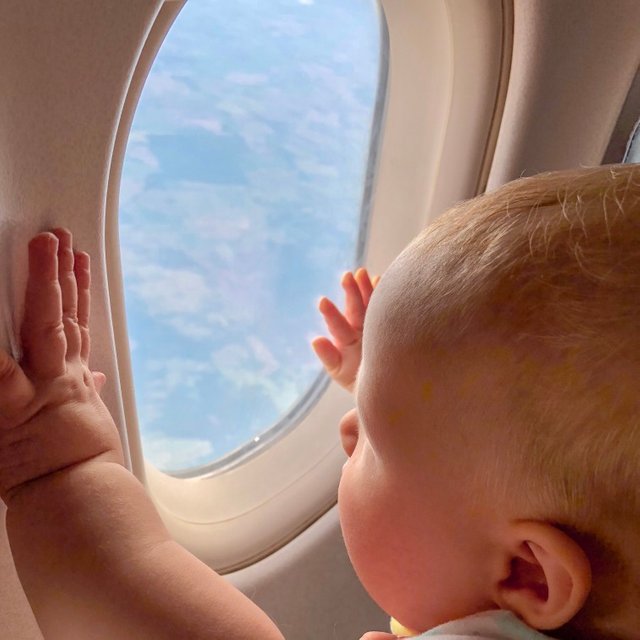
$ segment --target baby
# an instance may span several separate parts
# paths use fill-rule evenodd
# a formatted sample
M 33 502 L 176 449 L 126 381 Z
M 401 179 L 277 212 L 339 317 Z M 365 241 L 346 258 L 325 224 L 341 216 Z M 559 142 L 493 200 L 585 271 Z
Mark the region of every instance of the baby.
M 344 417 L 339 428 L 348 458 L 339 487 L 339 509 L 346 545 L 357 574 L 375 602 L 407 628 L 444 637 L 630 639 L 640 635 L 640 395 L 636 390 L 640 369 L 640 167 L 623 165 L 548 174 L 520 180 L 453 208 L 409 245 L 375 286 L 364 270 L 344 277 L 347 307 L 344 315 L 326 298 L 319 303 L 334 341 L 318 338 L 313 346 L 332 377 L 347 388 L 355 387 L 356 409 Z M 282 640 L 272 620 L 222 578 L 172 541 L 140 483 L 124 468 L 117 430 L 98 394 L 105 377 L 89 371 L 89 256 L 74 251 L 67 230 L 37 235 L 29 244 L 29 275 L 21 336 L 24 354 L 20 363 L 0 352 L 0 495 L 8 505 L 7 528 L 19 576 L 45 638 Z M 368 640 L 389 634 L 367 633 Z

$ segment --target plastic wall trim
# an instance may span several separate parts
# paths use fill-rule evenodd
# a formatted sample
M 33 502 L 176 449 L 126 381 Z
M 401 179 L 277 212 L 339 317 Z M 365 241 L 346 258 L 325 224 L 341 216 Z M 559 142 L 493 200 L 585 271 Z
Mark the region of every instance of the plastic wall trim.
M 118 214 L 121 177 L 127 143 L 136 107 L 150 69 L 166 35 L 187 0 L 174 0 L 163 4 L 145 40 L 130 81 L 117 129 L 110 166 L 108 186 L 105 209 L 105 252 L 106 268 L 114 331 L 114 339 L 119 375 L 132 470 L 139 480 L 146 482 L 144 461 L 137 414 L 130 349 L 128 337 L 123 278 L 120 253 Z
M 640 40 L 637 27 L 640 22 L 640 4 L 635 0 L 620 0 L 614 3 L 604 0 L 514 0 L 514 41 L 511 71 L 503 119 L 487 188 L 491 189 L 521 176 L 550 170 L 597 165 L 601 162 L 640 59 Z

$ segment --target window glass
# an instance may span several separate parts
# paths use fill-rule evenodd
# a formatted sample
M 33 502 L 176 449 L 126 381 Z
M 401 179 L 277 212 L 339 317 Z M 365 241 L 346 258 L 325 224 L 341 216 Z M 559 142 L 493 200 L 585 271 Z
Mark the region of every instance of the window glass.
M 362 204 L 379 72 L 380 27 L 376 4 L 370 0 L 189 0 L 170 30 L 147 79 L 132 126 L 123 169 L 120 208 L 120 232 L 128 321 L 139 417 L 145 457 L 165 472 L 205 466 L 256 440 L 297 410 L 312 386 L 320 384 L 320 370 L 308 342 L 323 330 L 315 304 L 322 294 L 339 298 L 339 275 L 357 262 L 367 220 Z

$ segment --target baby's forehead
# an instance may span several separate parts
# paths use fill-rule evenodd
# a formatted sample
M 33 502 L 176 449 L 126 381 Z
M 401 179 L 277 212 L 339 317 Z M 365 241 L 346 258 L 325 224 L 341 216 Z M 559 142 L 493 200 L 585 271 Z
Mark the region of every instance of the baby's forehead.
M 404 282 L 397 276 L 395 272 L 390 270 L 384 274 L 373 293 L 370 300 L 365 317 L 363 331 L 363 351 L 368 352 L 386 350 L 393 347 L 402 337 L 403 327 L 407 329 L 406 323 L 409 321 L 410 311 L 407 304 L 407 300 L 411 293 Z
M 424 287 L 424 282 L 416 282 L 416 270 L 413 263 L 415 251 L 410 246 L 405 249 L 383 274 L 372 295 L 365 318 L 365 331 L 384 332 L 385 328 L 392 326 L 396 330 L 395 323 L 400 324 L 415 312 L 415 308 L 412 302 Z
M 439 323 L 435 317 L 433 323 L 438 329 L 430 332 L 431 319 L 421 312 L 419 300 L 403 278 L 394 277 L 388 279 L 373 296 L 366 316 L 363 338 L 363 362 L 371 375 L 382 369 L 392 370 L 397 377 L 418 377 L 422 387 L 433 385 L 463 390 L 481 389 L 488 384 L 506 384 L 510 381 L 518 382 L 534 378 L 542 372 L 547 363 L 544 355 L 536 351 L 535 345 L 520 341 L 491 326 L 480 318 L 475 325 L 472 320 L 463 332 L 454 327 L 448 336 L 446 323 Z M 558 363 L 558 369 L 566 370 L 566 363 Z

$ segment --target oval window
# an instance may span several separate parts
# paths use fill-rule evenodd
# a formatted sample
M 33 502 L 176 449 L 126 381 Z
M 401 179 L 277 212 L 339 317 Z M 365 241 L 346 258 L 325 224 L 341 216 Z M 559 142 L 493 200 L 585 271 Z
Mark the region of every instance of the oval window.
M 162 471 L 193 475 L 254 447 L 293 425 L 310 405 L 310 397 L 325 382 L 308 342 L 323 329 L 315 304 L 322 294 L 340 298 L 339 275 L 360 261 L 367 213 L 362 204 L 368 170 L 371 132 L 378 88 L 380 47 L 378 6 L 370 0 L 310 0 L 250 1 L 188 0 L 166 37 L 147 79 L 132 126 L 123 167 L 119 222 L 129 334 L 144 456 Z

